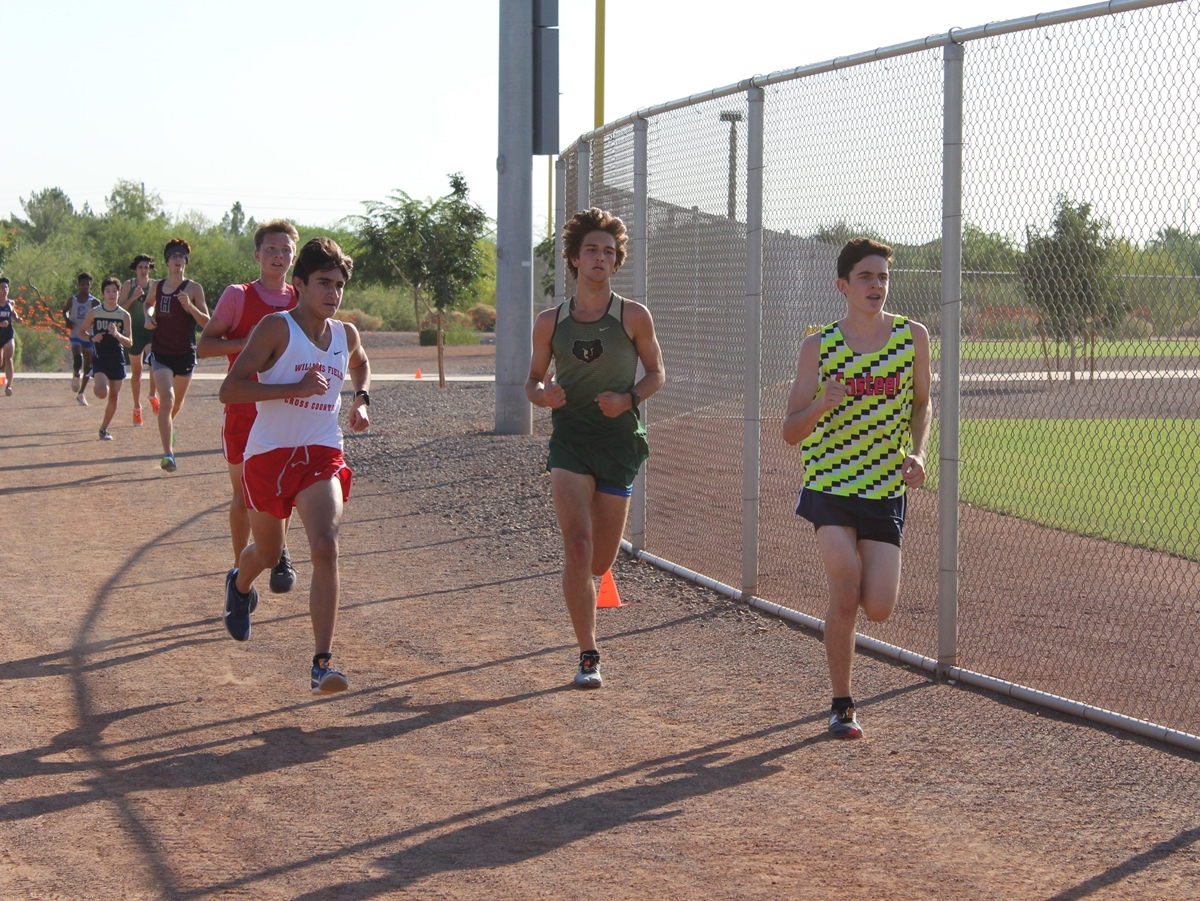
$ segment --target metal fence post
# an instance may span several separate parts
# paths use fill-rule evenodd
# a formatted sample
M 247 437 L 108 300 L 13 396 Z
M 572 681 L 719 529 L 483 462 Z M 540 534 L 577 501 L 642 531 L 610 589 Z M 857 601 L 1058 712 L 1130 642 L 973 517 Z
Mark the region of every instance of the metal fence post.
M 533 5 L 526 0 L 504 0 L 500 4 L 499 61 L 499 109 L 497 176 L 495 416 L 495 433 L 502 435 L 528 435 L 532 433 L 532 408 L 524 392 L 532 346 L 532 149 L 533 87 L 532 81 Z
M 562 258 L 563 241 L 562 234 L 566 221 L 566 200 L 565 196 L 566 176 L 566 161 L 559 157 L 555 162 L 555 211 L 554 256 L 555 290 L 554 302 L 556 306 L 566 299 L 566 269 L 565 262 Z
M 960 407 L 960 350 L 962 255 L 962 142 L 964 45 L 949 42 L 944 49 L 943 211 L 941 257 L 940 374 L 940 433 L 938 501 L 939 518 L 938 535 L 938 674 L 943 675 L 959 662 L 958 633 Z
M 647 305 L 648 196 L 648 120 L 638 118 L 634 123 L 633 217 L 631 248 L 633 283 L 631 300 Z M 637 550 L 645 550 L 647 464 L 643 463 L 635 479 L 631 508 L 631 544 Z M 641 413 L 645 425 L 648 412 L 647 406 L 642 406 Z M 644 376 L 644 368 L 638 363 L 638 377 Z
M 591 158 L 591 142 L 582 139 L 578 142 L 577 157 L 577 188 L 576 211 L 586 210 L 590 208 L 590 193 L 592 175 Z
M 742 597 L 747 600 L 757 592 L 760 491 L 761 383 L 761 346 L 763 279 L 763 220 L 764 90 L 755 87 L 748 90 L 747 149 L 746 252 L 745 277 L 745 330 L 743 444 L 742 571 Z

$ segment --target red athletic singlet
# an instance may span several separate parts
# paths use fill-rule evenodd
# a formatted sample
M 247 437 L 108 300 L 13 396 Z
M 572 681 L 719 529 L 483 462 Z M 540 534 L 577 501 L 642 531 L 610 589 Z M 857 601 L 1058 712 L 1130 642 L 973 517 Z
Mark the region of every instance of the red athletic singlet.
M 260 321 L 268 315 L 293 309 L 297 303 L 296 289 L 290 285 L 285 285 L 286 290 L 290 293 L 292 299 L 283 307 L 274 307 L 264 301 L 252 282 L 241 285 L 245 295 L 238 322 L 232 325 L 225 333 L 226 338 L 235 339 L 246 338 Z M 256 403 L 226 404 L 226 412 L 248 417 L 253 420 L 257 413 Z M 228 367 L 231 368 L 239 353 L 228 354 Z

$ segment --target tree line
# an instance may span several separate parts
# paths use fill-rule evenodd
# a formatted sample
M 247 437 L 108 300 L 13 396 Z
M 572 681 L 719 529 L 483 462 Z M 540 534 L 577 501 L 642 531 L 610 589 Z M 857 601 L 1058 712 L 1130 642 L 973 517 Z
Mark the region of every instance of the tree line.
M 47 188 L 20 199 L 22 214 L 0 220 L 0 272 L 9 277 L 28 341 L 30 328 L 47 334 L 62 332 L 61 309 L 74 291 L 78 273 L 88 271 L 99 280 L 109 275 L 125 279 L 134 255 L 144 252 L 157 258 L 171 237 L 184 237 L 192 247 L 188 276 L 203 285 L 213 303 L 228 285 L 251 281 L 259 275 L 252 240 L 257 224 L 236 201 L 218 222 L 192 211 L 175 218 L 167 213 L 161 196 L 138 182 L 120 179 L 106 198 L 103 213 L 77 207 L 60 187 Z M 363 215 L 347 217 L 329 228 L 296 223 L 302 243 L 320 233 L 334 238 L 356 261 L 354 278 L 343 302 L 344 315 L 376 328 L 417 329 L 441 319 L 466 328 L 473 322 L 464 311 L 478 306 L 473 323 L 485 327 L 494 323 L 494 272 L 494 246 L 486 213 L 471 201 L 465 179 L 453 174 L 446 197 L 418 201 L 399 190 L 386 201 L 366 201 Z

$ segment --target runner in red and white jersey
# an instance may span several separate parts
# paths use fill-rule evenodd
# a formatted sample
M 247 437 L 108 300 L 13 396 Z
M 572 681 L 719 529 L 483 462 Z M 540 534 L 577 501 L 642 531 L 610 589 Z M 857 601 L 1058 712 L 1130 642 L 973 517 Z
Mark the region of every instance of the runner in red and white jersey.
M 286 281 L 295 256 L 299 233 L 288 220 L 276 219 L 261 225 L 255 232 L 255 259 L 260 268 L 260 277 L 255 282 L 230 286 L 225 289 L 199 339 L 197 350 L 199 357 L 228 356 L 230 369 L 255 326 L 267 315 L 296 307 L 296 289 Z M 222 422 L 222 447 L 229 471 L 232 493 L 229 521 L 235 564 L 250 538 L 250 524 L 242 488 L 242 472 L 246 442 L 257 413 L 255 403 L 226 404 Z M 286 545 L 272 571 L 269 586 L 275 594 L 290 591 L 296 580 Z
M 297 258 L 293 283 L 299 295 L 295 310 L 267 316 L 256 326 L 221 386 L 220 399 L 225 404 L 256 403 L 259 410 L 246 445 L 242 482 L 253 539 L 241 552 L 238 565 L 226 575 L 225 626 L 234 640 L 248 641 L 258 597 L 253 581 L 277 560 L 284 543 L 286 520 L 293 508 L 299 513 L 309 540 L 313 571 L 309 603 L 315 646 L 310 682 L 313 693 L 325 694 L 347 689 L 347 678 L 331 665 L 331 650 L 339 598 L 338 537 L 343 505 L 349 496 L 352 475 L 342 456 L 342 434 L 338 424 L 341 386 L 348 374 L 355 390 L 347 426 L 356 433 L 368 427 L 370 367 L 355 326 L 334 320 L 353 263 L 329 237 L 309 240 Z

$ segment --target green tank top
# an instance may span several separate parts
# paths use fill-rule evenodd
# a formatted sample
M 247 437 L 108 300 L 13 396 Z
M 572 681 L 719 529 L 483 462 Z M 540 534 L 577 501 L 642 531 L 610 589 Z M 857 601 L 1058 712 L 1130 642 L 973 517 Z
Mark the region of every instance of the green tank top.
M 614 293 L 604 316 L 594 322 L 579 322 L 570 314 L 574 298 L 559 305 L 551 344 L 555 366 L 555 379 L 566 392 L 566 405 L 551 412 L 554 431 L 563 430 L 574 438 L 603 442 L 607 439 L 617 440 L 644 431 L 639 414 L 632 409 L 614 417 L 605 416 L 594 398 L 604 391 L 627 392 L 635 385 L 639 357 L 633 341 L 626 332 L 623 322 L 624 299 Z
M 836 321 L 822 329 L 819 363 L 819 381 L 836 380 L 847 384 L 850 395 L 837 407 L 825 413 L 800 448 L 804 466 L 804 487 L 831 494 L 872 499 L 897 498 L 907 490 L 900 470 L 912 441 L 910 431 L 915 348 L 909 319 L 896 315 L 888 342 L 877 352 L 857 355 L 849 348 Z

